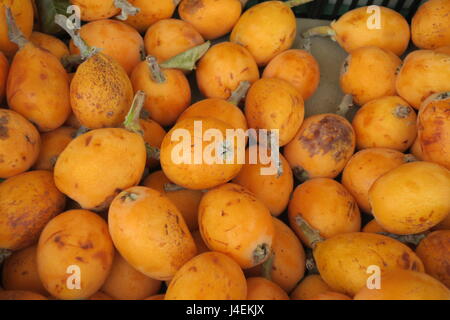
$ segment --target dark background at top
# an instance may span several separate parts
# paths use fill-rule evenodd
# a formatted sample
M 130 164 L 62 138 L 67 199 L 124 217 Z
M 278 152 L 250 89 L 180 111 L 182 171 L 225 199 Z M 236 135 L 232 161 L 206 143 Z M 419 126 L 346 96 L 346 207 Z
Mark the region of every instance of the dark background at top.
M 316 19 L 333 20 L 338 18 L 346 12 L 359 7 L 371 5 L 379 5 L 391 8 L 400 13 L 410 21 L 415 12 L 422 2 L 423 4 L 427 0 L 345 0 L 315 0 L 309 3 L 293 8 L 293 10 L 297 17 L 309 18 Z M 267 1 L 269 0 L 249 0 L 246 5 L 246 9 L 258 3 Z

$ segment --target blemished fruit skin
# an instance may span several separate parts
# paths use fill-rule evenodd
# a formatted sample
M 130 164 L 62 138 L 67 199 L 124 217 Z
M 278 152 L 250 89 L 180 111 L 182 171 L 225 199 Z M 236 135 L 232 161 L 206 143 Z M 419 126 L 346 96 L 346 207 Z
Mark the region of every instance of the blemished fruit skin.
M 36 242 L 41 232 L 49 221 L 55 216 L 63 211 L 66 203 L 66 198 L 55 186 L 52 173 L 48 171 L 29 171 L 10 178 L 0 184 L 0 248 L 15 250 L 22 249 L 31 245 Z
M 370 101 L 365 104 L 358 110 L 353 119 L 352 123 L 356 136 L 356 145 L 358 149 L 372 148 L 377 147 L 393 149 L 402 152 L 406 151 L 413 143 L 417 135 L 417 116 L 415 111 L 408 103 L 398 96 L 385 96 Z
M 118 300 L 141 300 L 147 297 L 155 294 L 159 292 L 161 285 L 161 281 L 150 278 L 135 269 L 125 261 L 121 255 L 116 252 L 114 258 L 111 270 L 101 289 L 105 293 L 111 297 Z
M 355 135 L 354 130 L 350 123 L 344 118 L 338 115 L 328 113 L 316 115 L 306 118 L 296 135 L 284 148 L 284 155 L 290 164 L 294 174 L 306 174 L 308 178 L 322 177 L 331 178 L 335 178 L 344 168 L 346 164 L 353 154 L 355 149 Z
M 163 194 L 153 189 L 145 187 L 133 187 L 127 189 L 118 195 L 110 205 L 108 217 L 110 233 L 115 246 L 123 258 L 134 268 L 147 276 L 157 280 L 170 280 L 184 264 L 196 255 L 196 249 L 194 241 L 181 214 L 175 205 Z
M 127 20 L 123 21 L 128 24 L 134 28 L 141 33 L 143 33 L 152 25 L 163 19 L 170 18 L 173 14 L 175 10 L 176 6 L 176 2 L 172 0 L 128 0 L 130 4 L 140 9 L 140 12 L 135 15 L 129 15 Z
M 357 104 L 362 105 L 374 99 L 386 96 L 391 96 L 396 94 L 396 88 L 395 84 L 397 68 L 401 65 L 401 59 L 390 51 L 373 46 L 359 48 L 352 51 L 344 62 L 341 72 L 340 79 L 340 85 L 344 93 L 352 95 L 354 100 Z
M 272 245 L 272 257 L 270 263 L 273 264 L 269 273 L 271 280 L 280 287 L 287 293 L 291 292 L 303 277 L 305 273 L 305 253 L 302 244 L 293 231 L 283 222 L 273 216 L 273 221 L 275 229 L 275 233 Z M 259 265 L 253 268 L 245 270 L 246 276 L 259 277 L 263 276 L 265 267 L 263 265 Z M 267 260 L 264 264 L 269 263 Z
M 368 279 L 372 273 L 367 272 L 369 266 L 375 265 L 379 267 L 381 272 L 381 278 L 388 271 L 395 269 L 403 269 L 424 272 L 424 267 L 422 262 L 417 256 L 409 247 L 402 243 L 389 237 L 377 234 L 357 232 L 355 233 L 346 233 L 340 234 L 317 244 L 313 252 L 317 267 L 320 274 L 324 281 L 330 286 L 333 291 L 345 294 L 352 297 L 364 287 L 366 286 Z
M 36 258 L 37 246 L 36 244 L 15 252 L 9 257 L 5 261 L 3 265 L 2 276 L 2 283 L 5 290 L 22 290 L 34 292 L 44 295 L 47 295 L 48 293 L 43 286 L 38 274 Z
M 450 290 L 443 284 L 429 275 L 425 273 L 418 272 L 410 270 L 391 270 L 381 277 L 381 288 L 377 289 L 371 289 L 364 287 L 355 295 L 354 300 L 450 300 Z
M 255 82 L 250 88 L 247 93 L 245 103 L 245 113 L 249 127 L 256 129 L 278 130 L 278 140 L 279 146 L 284 146 L 292 140 L 303 122 L 305 112 L 303 99 L 299 91 L 287 81 L 274 78 L 263 78 Z
M 369 200 L 372 210 L 373 215 L 381 227 L 392 233 L 405 235 L 419 233 L 427 230 L 444 220 L 450 212 L 450 171 L 444 167 L 434 163 L 422 161 L 418 161 L 403 164 L 381 176 L 372 186 L 369 191 Z
M 138 184 L 144 171 L 147 156 L 143 138 L 139 135 L 120 128 L 106 128 L 93 130 L 79 136 L 70 142 L 58 158 L 54 170 L 55 184 L 62 192 L 80 204 L 82 208 L 91 210 L 100 211 L 108 207 L 115 196 L 122 190 Z
M 438 230 L 440 231 L 435 231 L 427 235 L 419 244 L 416 249 L 416 253 L 423 262 L 424 264 L 426 273 L 437 279 L 445 285 L 450 288 L 450 274 L 449 270 L 450 252 L 450 230 Z
M 232 183 L 227 183 L 208 191 L 203 197 L 200 203 L 199 210 L 199 227 L 202 237 L 206 244 L 211 250 L 221 252 L 233 258 L 243 269 L 250 268 L 262 263 L 269 258 L 272 244 L 275 233 L 272 217 L 267 207 L 250 192 L 243 187 Z M 252 224 L 247 222 L 252 220 Z
M 417 50 L 408 54 L 404 60 L 401 68 L 397 76 L 396 83 L 396 89 L 398 94 L 416 109 L 419 109 L 423 101 L 431 95 L 435 93 L 450 91 L 450 54 L 443 52 L 428 50 Z
M 183 217 L 190 231 L 198 230 L 198 209 L 203 193 L 201 190 L 191 190 L 187 189 L 172 191 L 165 191 L 165 185 L 172 182 L 165 176 L 163 171 L 159 170 L 152 173 L 145 178 L 142 185 L 156 190 L 167 196 L 179 210 Z
M 20 114 L 14 111 L 6 109 L 0 109 L 0 178 L 8 178 L 26 171 L 34 164 L 39 154 L 41 146 L 41 139 L 38 131 L 35 126 Z
M 91 211 L 83 210 L 69 210 L 57 216 L 48 223 L 39 238 L 37 254 L 37 263 L 39 276 L 46 290 L 54 297 L 66 300 L 87 299 L 100 289 L 110 272 L 114 256 L 114 248 L 108 230 L 108 225 L 101 217 Z M 79 280 L 80 289 L 73 290 L 77 284 Z M 74 280 L 71 276 L 76 278 L 78 274 L 79 279 Z
M 356 202 L 352 195 L 338 182 L 332 179 L 326 178 L 313 178 L 296 187 L 293 193 L 289 204 L 288 211 L 289 224 L 305 245 L 312 247 L 310 240 L 297 221 L 298 217 L 302 219 L 314 229 L 319 232 L 322 237 L 326 239 L 330 238 L 341 233 L 356 232 L 360 231 L 361 223 L 361 216 Z M 324 202 L 322 199 L 328 199 Z
M 270 61 L 264 69 L 262 76 L 262 78 L 276 78 L 288 81 L 290 83 L 299 91 L 305 101 L 308 99 L 314 94 L 318 87 L 320 79 L 320 72 L 319 65 L 314 56 L 305 50 L 295 49 L 290 49 L 279 54 L 272 59 Z
M 247 279 L 247 300 L 289 300 L 289 296 L 287 294 L 283 289 L 273 282 L 262 277 L 251 277 Z
M 238 44 L 230 42 L 222 42 L 211 47 L 205 55 L 200 60 L 197 65 L 196 76 L 198 87 L 201 93 L 208 98 L 215 98 L 228 99 L 233 91 L 236 89 L 241 81 L 248 81 L 252 83 L 259 79 L 259 72 L 258 67 L 254 59 L 247 49 Z
M 128 75 L 130 75 L 134 68 L 141 60 L 144 50 L 144 41 L 141 35 L 133 28 L 121 21 L 109 19 L 102 20 L 97 20 L 86 24 L 81 27 L 78 33 L 89 46 L 103 49 L 102 53 L 112 58 L 120 64 Z M 72 40 L 70 43 L 70 50 L 71 54 L 78 54 L 81 52 L 74 44 Z
M 444 46 L 450 46 L 450 34 L 448 31 L 450 28 L 450 21 L 448 18 L 448 12 L 450 12 L 450 3 L 446 0 L 431 0 L 422 4 L 416 12 L 411 23 L 412 42 L 419 48 L 424 49 L 435 49 Z
M 237 43 L 245 47 L 253 56 L 259 66 L 264 66 L 275 56 L 291 47 L 295 39 L 297 28 L 295 16 L 290 7 L 280 1 L 268 1 L 256 5 L 245 11 L 236 24 L 233 29 L 230 36 L 230 41 Z
M 169 285 L 165 296 L 165 300 L 245 300 L 247 296 L 247 285 L 246 280 L 241 268 L 234 260 L 223 254 L 218 252 L 206 252 L 195 257 L 182 266 L 180 270 L 175 275 Z
M 6 94 L 9 107 L 22 115 L 37 126 L 39 130 L 44 132 L 53 130 L 61 126 L 67 119 L 70 114 L 69 79 L 68 75 L 58 58 L 45 49 L 42 49 L 29 42 L 15 54 L 11 64 L 8 76 Z
M 360 209 L 367 213 L 371 212 L 368 193 L 371 186 L 380 176 L 389 171 L 406 162 L 405 154 L 395 150 L 384 148 L 367 148 L 354 154 L 345 167 L 342 176 L 342 183 L 347 190 L 351 193 L 357 202 Z
M 450 170 L 450 93 L 450 92 L 439 93 L 433 94 L 425 100 L 420 109 L 418 117 L 418 140 L 422 154 L 423 160 L 425 160 L 437 163 L 445 167 Z
M 322 293 L 325 293 L 331 291 L 331 289 L 323 280 L 318 274 L 312 274 L 307 276 L 303 279 L 301 281 L 290 294 L 290 300 L 308 300 Z
M 192 24 L 200 33 L 205 39 L 210 40 L 216 39 L 225 35 L 231 31 L 237 22 L 241 15 L 242 9 L 242 3 L 238 0 L 223 0 L 219 1 L 213 0 L 182 0 L 178 8 L 178 12 L 181 19 Z
M 79 66 L 74 76 L 70 85 L 70 102 L 74 113 L 80 124 L 88 128 L 93 129 L 108 127 L 116 127 L 122 124 L 131 106 L 133 98 L 133 88 L 130 80 L 127 74 L 121 65 L 109 56 L 101 53 L 97 53 Z
M 114 6 L 114 0 L 109 0 L 97 1 L 93 2 L 92 0 L 70 0 L 71 4 L 79 6 L 81 10 L 81 19 L 84 21 L 90 21 L 110 18 L 120 13 L 120 9 Z
M 238 148 L 239 142 L 234 144 L 233 152 L 224 152 L 222 157 L 216 154 L 213 146 L 217 146 L 217 143 L 225 143 L 226 139 L 226 129 L 234 129 L 224 122 L 213 118 L 187 118 L 175 124 L 169 132 L 165 136 L 161 146 L 160 159 L 162 169 L 168 179 L 176 184 L 189 189 L 198 190 L 211 188 L 226 183 L 235 177 L 239 172 L 243 164 L 238 160 L 241 152 Z M 196 124 L 201 126 L 203 134 L 210 129 L 214 129 L 220 131 L 222 137 L 214 138 L 214 144 L 203 137 L 199 135 Z M 195 150 L 201 150 L 200 154 Z M 230 159 L 232 163 L 227 163 Z M 225 157 L 227 161 L 223 160 Z
M 386 7 L 380 6 L 380 16 L 379 20 L 380 24 L 380 28 L 372 27 L 369 30 L 369 25 L 368 21 L 375 22 L 371 18 L 373 11 L 368 11 L 368 7 L 362 7 L 347 12 L 331 25 L 336 34 L 335 38 L 342 48 L 349 53 L 359 48 L 369 46 L 374 46 L 388 50 L 400 56 L 404 53 L 408 46 L 410 38 L 410 31 L 408 23 L 402 15 L 395 11 Z
M 17 44 L 11 42 L 8 36 L 8 30 L 7 21 L 6 17 L 5 10 L 8 6 L 10 8 L 15 21 L 17 25 L 27 39 L 31 34 L 33 29 L 34 17 L 33 5 L 31 0 L 23 0 L 19 1 L 15 0 L 3 0 L 0 4 L 0 49 L 8 58 L 12 58 L 15 53 L 17 52 L 18 48 Z
M 200 33 L 189 23 L 178 19 L 163 19 L 152 25 L 146 32 L 144 40 L 145 44 L 145 49 L 147 54 L 155 57 L 160 63 L 170 59 L 171 58 L 194 47 L 203 44 L 204 40 Z

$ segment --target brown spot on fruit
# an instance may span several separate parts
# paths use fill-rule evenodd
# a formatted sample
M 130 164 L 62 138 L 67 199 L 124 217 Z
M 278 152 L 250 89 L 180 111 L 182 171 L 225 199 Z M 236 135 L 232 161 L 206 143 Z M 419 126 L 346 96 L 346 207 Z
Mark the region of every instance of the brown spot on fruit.
M 197 272 L 197 268 L 194 266 L 193 266 L 189 268 L 188 271 L 195 272 Z
M 79 243 L 79 244 L 82 249 L 87 250 L 93 248 L 93 245 L 91 241 L 89 240 L 85 241 L 87 242 Z
M 320 121 L 313 123 L 299 139 L 304 148 L 308 150 L 311 157 L 319 154 L 323 155 L 330 152 L 337 163 L 345 157 L 348 146 L 352 145 L 352 133 L 351 128 L 334 116 L 325 116 Z
M 90 143 L 92 139 L 92 136 L 88 136 L 85 141 L 85 145 L 86 147 L 89 146 Z
M 202 0 L 188 0 L 184 2 L 184 4 L 183 8 L 186 13 L 190 14 L 194 14 L 200 9 L 204 7 Z
M 55 236 L 53 241 L 60 247 L 62 247 L 66 244 L 62 241 L 61 236 L 57 235 L 59 236 Z
M 401 261 L 403 266 L 405 269 L 409 269 L 411 264 L 410 257 L 408 253 L 406 252 L 404 252 L 401 257 Z

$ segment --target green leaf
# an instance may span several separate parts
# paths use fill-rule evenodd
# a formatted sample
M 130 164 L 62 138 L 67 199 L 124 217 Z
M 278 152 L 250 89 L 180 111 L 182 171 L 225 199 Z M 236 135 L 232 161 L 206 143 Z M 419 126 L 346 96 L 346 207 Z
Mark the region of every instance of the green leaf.
M 67 9 L 71 4 L 69 0 L 36 0 L 36 3 L 40 19 L 40 23 L 41 31 L 48 34 L 60 34 L 64 32 L 55 22 L 55 16 L 58 14 L 69 16 Z

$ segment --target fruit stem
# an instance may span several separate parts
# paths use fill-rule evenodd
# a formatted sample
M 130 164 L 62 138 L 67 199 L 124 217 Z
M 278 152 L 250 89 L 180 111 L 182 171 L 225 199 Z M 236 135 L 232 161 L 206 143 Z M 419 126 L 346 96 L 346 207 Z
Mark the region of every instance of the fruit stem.
M 306 251 L 306 259 L 305 264 L 306 268 L 310 274 L 317 274 L 319 273 L 317 267 L 313 254 L 313 252 L 312 250 L 308 248 Z
M 157 83 L 164 83 L 166 80 L 164 74 L 161 69 L 159 63 L 158 65 L 157 59 L 153 56 L 147 56 L 146 59 L 150 72 L 152 80 L 156 82 Z
M 5 8 L 8 30 L 8 38 L 9 38 L 11 42 L 15 43 L 20 47 L 18 48 L 23 48 L 29 41 L 23 34 L 22 32 L 16 23 L 15 18 L 13 17 L 11 9 L 8 7 Z
M 160 149 L 152 146 L 147 143 L 145 143 L 145 145 L 147 153 L 148 158 L 155 159 L 155 160 L 159 160 L 160 158 Z
M 196 67 L 196 63 L 208 50 L 211 44 L 210 41 L 208 41 L 200 45 L 192 48 L 171 58 L 159 65 L 163 68 L 169 68 L 180 69 L 186 71 L 193 71 Z
M 55 15 L 55 23 L 65 30 L 69 34 L 73 41 L 75 46 L 79 49 L 81 54 L 81 58 L 84 60 L 88 59 L 102 50 L 95 47 L 90 47 L 81 37 L 78 33 L 78 30 L 73 24 L 66 16 L 59 14 Z
M 187 189 L 183 187 L 176 184 L 170 183 L 165 183 L 163 187 L 166 192 L 171 192 L 185 190 Z
M 417 246 L 420 242 L 422 240 L 428 235 L 424 233 L 417 234 L 403 235 L 399 235 L 386 232 L 379 232 L 379 234 L 390 237 L 403 243 L 409 243 L 414 245 Z
M 142 128 L 139 122 L 140 114 L 145 102 L 145 96 L 146 96 L 144 91 L 139 90 L 136 93 L 133 100 L 132 105 L 127 115 L 123 124 L 126 129 L 130 131 L 138 134 L 142 136 L 143 132 Z
M 121 193 L 120 197 L 122 201 L 130 200 L 132 201 L 136 201 L 138 198 L 138 194 L 131 192 L 129 192 L 125 191 Z
M 331 37 L 332 40 L 335 41 L 336 32 L 329 26 L 318 26 L 310 29 L 303 33 L 302 34 L 302 38 L 307 38 L 316 36 L 327 37 Z
M 271 281 L 272 279 L 272 275 L 271 277 L 272 272 L 275 255 L 275 254 L 272 250 L 271 253 L 269 257 L 262 265 L 262 276 L 267 279 Z
M 257 246 L 253 252 L 253 260 L 255 264 L 258 264 L 266 260 L 270 254 L 271 251 L 269 246 L 265 243 L 262 243 Z
M 415 162 L 419 160 L 412 154 L 406 154 L 404 157 L 404 162 L 408 163 L 411 162 Z
M 294 7 L 308 3 L 314 1 L 312 0 L 289 0 L 285 2 L 286 5 L 291 8 Z
M 310 179 L 308 172 L 307 174 L 307 171 L 302 168 L 298 166 L 297 166 L 293 168 L 293 173 L 297 180 L 302 183 Z
M 79 54 L 75 54 L 73 55 L 68 55 L 64 56 L 61 58 L 61 62 L 63 66 L 66 70 L 70 70 L 74 67 L 78 66 L 79 65 L 83 62 L 83 59 L 81 55 Z
M 228 102 L 229 102 L 235 105 L 239 105 L 240 101 L 246 96 L 247 92 L 251 85 L 252 84 L 248 81 L 241 81 L 238 86 L 232 93 L 228 100 Z
M 311 38 L 307 37 L 308 38 L 302 38 L 301 41 L 301 49 L 302 49 L 308 52 L 309 53 L 311 53 Z
M 82 125 L 81 125 L 74 134 L 74 138 L 75 138 L 90 131 L 90 129 Z
M 117 8 L 121 9 L 121 14 L 115 17 L 118 19 L 123 21 L 127 20 L 129 15 L 134 16 L 138 14 L 141 11 L 140 8 L 135 7 L 132 5 L 126 0 L 114 0 L 114 6 Z
M 337 114 L 343 117 L 345 117 L 351 108 L 354 106 L 353 101 L 353 96 L 349 94 L 345 94 L 340 104 L 338 105 L 336 113 Z
M 406 118 L 410 115 L 411 111 L 412 111 L 410 107 L 401 105 L 399 105 L 394 109 L 393 113 L 395 117 L 402 119 Z
M 310 246 L 310 247 L 314 249 L 314 248 L 318 242 L 320 242 L 324 241 L 324 238 L 320 235 L 319 231 L 316 230 L 309 225 L 300 215 L 296 215 L 295 220 L 295 221 L 297 225 L 302 231 Z
M 12 253 L 12 251 L 8 249 L 6 249 L 0 248 L 0 265 L 1 265 L 3 261 L 7 259 Z
M 281 160 L 278 156 L 276 167 L 277 165 L 277 178 L 281 177 L 283 175 L 284 171 L 283 165 Z

